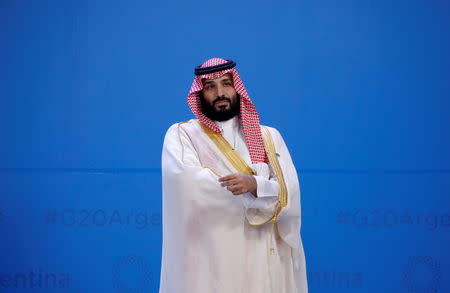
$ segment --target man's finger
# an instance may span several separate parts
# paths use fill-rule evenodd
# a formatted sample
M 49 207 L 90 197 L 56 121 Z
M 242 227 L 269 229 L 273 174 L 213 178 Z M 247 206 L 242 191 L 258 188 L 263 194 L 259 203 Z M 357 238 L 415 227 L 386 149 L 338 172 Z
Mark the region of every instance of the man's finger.
M 239 180 L 237 179 L 231 179 L 227 181 L 223 181 L 221 184 L 222 186 L 226 186 L 235 185 L 239 183 Z
M 239 189 L 237 190 L 231 193 L 233 193 L 233 195 L 239 195 L 245 193 L 243 189 Z
M 234 192 L 238 191 L 242 189 L 243 189 L 241 185 L 239 184 L 235 185 L 232 185 L 226 188 L 230 191 L 233 192 Z
M 220 182 L 225 181 L 232 180 L 230 179 L 234 179 L 239 175 L 237 174 L 231 174 L 229 175 L 228 175 L 221 177 L 218 179 Z

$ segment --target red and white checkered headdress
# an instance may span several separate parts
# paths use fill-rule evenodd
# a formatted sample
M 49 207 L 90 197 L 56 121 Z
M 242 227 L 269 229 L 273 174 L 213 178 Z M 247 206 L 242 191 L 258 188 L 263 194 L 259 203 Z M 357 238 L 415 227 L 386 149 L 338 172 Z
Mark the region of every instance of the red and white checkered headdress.
M 198 94 L 203 88 L 202 79 L 213 79 L 218 78 L 229 72 L 233 75 L 234 88 L 240 96 L 240 118 L 242 123 L 244 134 L 249 151 L 252 163 L 263 162 L 267 163 L 268 159 L 265 152 L 260 126 L 260 122 L 258 113 L 246 91 L 241 79 L 238 73 L 234 67 L 235 62 L 219 58 L 213 58 L 208 60 L 196 68 L 196 73 L 198 74 L 194 80 L 187 98 L 187 101 L 192 111 L 199 121 L 217 133 L 222 133 L 213 121 L 202 113 L 201 106 L 201 102 Z M 218 71 L 202 74 L 201 71 L 208 72 L 208 67 L 217 68 Z M 222 67 L 228 68 L 223 70 L 219 70 Z

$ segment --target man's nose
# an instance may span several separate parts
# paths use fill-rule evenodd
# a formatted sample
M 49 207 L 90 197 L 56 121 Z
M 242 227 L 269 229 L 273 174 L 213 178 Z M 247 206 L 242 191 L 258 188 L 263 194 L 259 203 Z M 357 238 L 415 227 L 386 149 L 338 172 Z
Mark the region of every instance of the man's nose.
M 217 93 L 218 97 L 223 97 L 225 93 L 223 88 L 222 86 L 218 86 L 217 89 Z

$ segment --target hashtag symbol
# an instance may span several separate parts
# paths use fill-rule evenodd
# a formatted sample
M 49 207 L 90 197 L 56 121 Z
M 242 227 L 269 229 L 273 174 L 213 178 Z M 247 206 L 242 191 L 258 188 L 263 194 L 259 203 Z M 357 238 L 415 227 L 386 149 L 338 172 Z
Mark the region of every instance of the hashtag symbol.
M 337 222 L 339 224 L 348 224 L 348 219 L 350 215 L 349 211 L 342 211 L 341 209 L 337 215 L 336 223 Z
M 55 224 L 57 219 L 57 212 L 56 210 L 50 211 L 52 210 L 48 210 L 46 214 L 45 220 L 45 224 L 47 225 L 51 224 Z

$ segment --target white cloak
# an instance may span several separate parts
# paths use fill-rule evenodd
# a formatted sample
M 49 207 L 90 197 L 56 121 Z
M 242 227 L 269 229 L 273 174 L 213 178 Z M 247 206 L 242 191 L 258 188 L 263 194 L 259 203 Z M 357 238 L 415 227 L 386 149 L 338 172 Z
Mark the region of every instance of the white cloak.
M 257 199 L 250 193 L 235 195 L 220 185 L 217 174 L 223 176 L 237 172 L 210 138 L 202 130 L 198 119 L 192 119 L 185 123 L 171 125 L 165 136 L 162 154 L 163 230 L 163 241 L 160 286 L 160 293 L 247 293 L 251 292 L 266 293 L 307 293 L 306 267 L 302 241 L 300 235 L 301 217 L 300 208 L 300 192 L 297 173 L 284 141 L 280 134 L 275 128 L 269 127 L 287 187 L 288 203 L 281 211 L 277 218 L 278 230 L 281 240 L 277 240 L 275 233 L 271 233 L 272 222 L 259 226 L 252 226 L 247 222 L 260 223 L 269 218 L 275 212 L 278 196 L 278 184 L 269 165 L 264 163 L 252 164 L 239 118 L 236 116 L 228 121 L 215 123 L 222 129 L 223 135 L 256 174 L 257 186 Z M 270 247 L 275 247 L 275 254 L 270 254 Z

